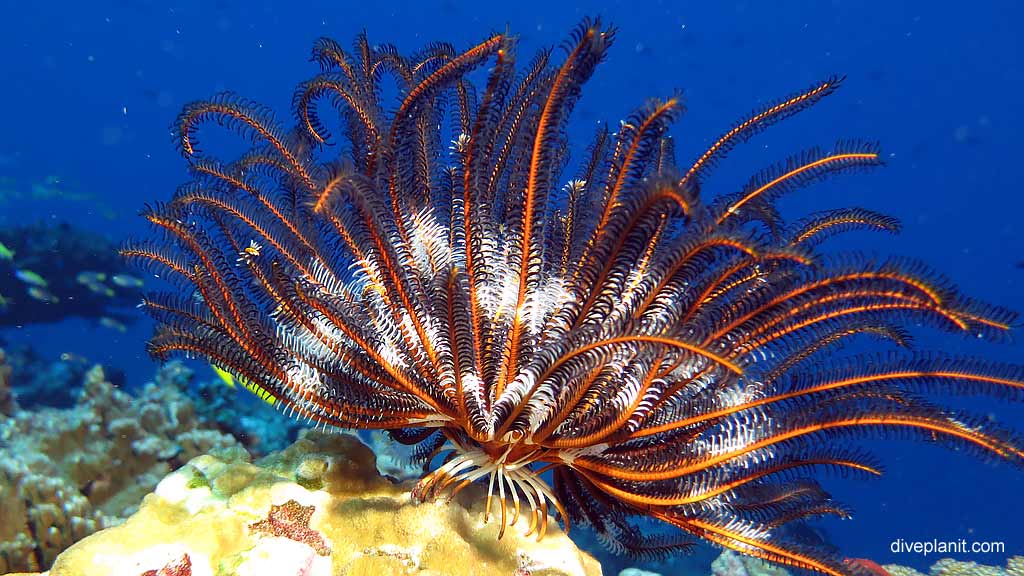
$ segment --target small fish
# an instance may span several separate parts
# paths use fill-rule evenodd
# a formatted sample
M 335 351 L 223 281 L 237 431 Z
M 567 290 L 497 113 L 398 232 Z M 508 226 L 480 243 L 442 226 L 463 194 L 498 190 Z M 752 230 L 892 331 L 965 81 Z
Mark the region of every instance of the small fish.
M 0 241 L 0 260 L 7 260 L 9 261 L 13 259 L 15 252 L 11 250 L 5 245 Z
M 230 388 L 236 388 L 236 383 L 247 389 L 257 395 L 268 404 L 275 405 L 276 399 L 260 386 L 244 378 L 237 378 L 231 373 L 223 369 L 216 365 L 211 364 L 212 368 L 221 381 Z
M 12 300 L 0 294 L 0 311 L 7 309 L 12 302 Z
M 121 322 L 113 318 L 108 317 L 104 316 L 99 319 L 99 322 L 101 326 L 111 329 L 116 330 L 123 333 L 127 331 L 127 327 Z
M 60 302 L 60 298 L 55 295 L 44 287 L 34 285 L 29 287 L 27 291 L 30 297 L 36 300 L 49 304 L 55 304 Z
M 235 380 L 232 374 L 216 365 L 212 364 L 211 363 L 211 367 L 222 382 L 230 388 L 235 388 L 236 386 Z
M 143 280 L 133 276 L 125 274 L 115 274 L 111 277 L 111 281 L 116 285 L 125 288 L 138 288 L 143 286 Z
M 112 297 L 116 295 L 114 289 L 101 283 L 89 283 L 84 285 L 92 292 L 106 297 Z
M 76 276 L 76 281 L 81 284 L 86 285 L 104 282 L 107 277 L 105 273 L 92 271 L 81 271 Z
M 87 359 L 77 354 L 70 352 L 65 352 L 60 355 L 60 360 L 63 362 L 84 365 L 89 361 Z
M 20 269 L 15 271 L 16 278 L 23 282 L 32 286 L 43 288 L 48 287 L 48 282 L 41 276 L 35 272 L 25 269 Z

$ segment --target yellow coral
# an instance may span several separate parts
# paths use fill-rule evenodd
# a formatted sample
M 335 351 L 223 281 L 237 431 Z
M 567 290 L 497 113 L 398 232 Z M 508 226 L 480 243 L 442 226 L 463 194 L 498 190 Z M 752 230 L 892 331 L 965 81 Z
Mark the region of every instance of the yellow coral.
M 95 534 L 67 550 L 56 561 L 49 576 L 135 576 L 187 553 L 197 574 L 230 568 L 232 574 L 245 574 L 249 566 L 265 566 L 267 562 L 304 562 L 313 575 L 403 574 L 462 576 L 479 576 L 527 573 L 536 576 L 587 576 L 601 574 L 597 561 L 579 550 L 553 525 L 543 542 L 523 535 L 529 523 L 525 517 L 499 541 L 496 522 L 483 526 L 480 494 L 470 494 L 451 503 L 414 503 L 410 497 L 411 484 L 392 484 L 377 473 L 373 453 L 353 436 L 310 433 L 287 449 L 253 464 L 241 449 L 200 457 L 165 478 L 125 524 Z M 302 528 L 297 535 L 289 530 L 251 529 L 291 519 Z M 281 515 L 282 507 L 292 507 L 294 514 Z M 324 547 L 317 551 L 307 543 L 322 543 Z M 311 480 L 320 486 L 309 489 Z

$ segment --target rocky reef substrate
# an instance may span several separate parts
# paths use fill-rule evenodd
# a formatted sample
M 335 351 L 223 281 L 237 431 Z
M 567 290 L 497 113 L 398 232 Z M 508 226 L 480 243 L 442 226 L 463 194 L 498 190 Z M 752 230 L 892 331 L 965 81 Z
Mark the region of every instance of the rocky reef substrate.
M 409 494 L 413 483 L 394 484 L 377 472 L 372 451 L 352 435 L 309 433 L 290 447 L 253 463 L 240 445 L 200 456 L 164 478 L 125 523 L 103 530 L 77 543 L 57 557 L 48 576 L 258 576 L 398 575 L 439 576 L 592 576 L 602 574 L 597 561 L 579 549 L 553 524 L 542 541 L 524 534 L 529 523 L 525 516 L 498 541 L 496 522 L 484 523 L 480 490 L 465 490 L 452 502 L 415 503 Z
M 48 567 L 62 550 L 93 532 L 118 523 L 133 513 L 145 494 L 151 491 L 164 476 L 193 458 L 214 449 L 238 446 L 236 439 L 198 421 L 192 402 L 178 389 L 161 382 L 162 374 L 133 395 L 114 387 L 99 365 L 87 371 L 74 406 L 65 409 L 45 408 L 30 411 L 20 408 L 10 393 L 7 368 L 0 351 L 0 521 L 0 573 L 22 570 L 38 570 Z
M 553 520 L 543 541 L 527 535 L 528 515 L 498 541 L 496 522 L 484 523 L 482 488 L 470 486 L 452 502 L 416 503 L 409 494 L 420 471 L 411 467 L 395 445 L 378 434 L 366 438 L 372 449 L 352 435 L 309 432 L 288 447 L 256 460 L 225 428 L 223 420 L 197 409 L 188 395 L 193 373 L 176 362 L 163 367 L 151 382 L 132 395 L 116 387 L 98 365 L 86 372 L 72 408 L 22 409 L 11 391 L 11 371 L 0 352 L 0 572 L 36 576 L 408 576 L 591 576 L 601 574 L 600 563 L 569 540 Z M 1024 576 L 1024 557 L 1014 557 L 1003 567 L 946 559 L 935 563 L 927 573 L 896 565 L 883 566 L 890 576 Z M 711 576 L 789 576 L 785 569 L 726 551 L 711 566 Z M 631 567 L 618 576 L 664 576 Z M 267 442 L 246 445 L 260 454 Z M 205 387 L 220 395 L 226 393 L 212 384 Z M 707 576 L 706 568 L 686 575 Z

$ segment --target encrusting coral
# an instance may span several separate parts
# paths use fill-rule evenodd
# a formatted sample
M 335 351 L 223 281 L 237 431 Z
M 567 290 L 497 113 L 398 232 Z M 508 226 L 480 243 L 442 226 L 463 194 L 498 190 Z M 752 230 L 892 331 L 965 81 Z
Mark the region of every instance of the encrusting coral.
M 0 419 L 0 573 L 17 570 L 38 570 L 48 567 L 62 550 L 93 532 L 115 524 L 134 511 L 142 497 L 154 487 L 161 478 L 191 458 L 217 448 L 236 446 L 235 438 L 208 427 L 196 418 L 192 401 L 174 387 L 159 384 L 166 378 L 159 371 L 155 383 L 148 384 L 136 395 L 128 394 L 111 384 L 98 365 L 87 372 L 76 406 L 66 409 L 14 410 L 9 417 Z
M 411 483 L 395 484 L 378 474 L 372 451 L 352 435 L 310 432 L 287 449 L 251 464 L 243 447 L 198 457 L 165 478 L 124 524 L 99 532 L 71 547 L 57 558 L 48 576 L 134 576 L 147 575 L 228 576 L 415 575 L 422 576 L 580 576 L 601 574 L 597 561 L 577 548 L 553 523 L 543 541 L 524 535 L 532 521 L 525 513 L 503 539 L 497 540 L 498 522 L 483 523 L 481 494 L 457 497 L 453 504 L 415 503 L 410 496 Z M 473 486 L 464 493 L 479 491 Z

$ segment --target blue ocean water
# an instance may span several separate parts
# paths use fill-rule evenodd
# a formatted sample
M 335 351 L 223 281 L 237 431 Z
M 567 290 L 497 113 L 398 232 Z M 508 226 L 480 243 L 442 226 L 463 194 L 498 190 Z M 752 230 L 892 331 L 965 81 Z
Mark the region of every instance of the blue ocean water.
M 393 43 L 406 53 L 438 38 L 465 48 L 492 31 L 509 30 L 518 36 L 524 61 L 536 49 L 560 43 L 584 15 L 599 15 L 619 28 L 615 47 L 588 87 L 571 126 L 580 152 L 597 121 L 616 123 L 648 98 L 682 90 L 689 110 L 674 130 L 681 160 L 696 154 L 732 122 L 764 101 L 785 95 L 835 73 L 848 76 L 842 90 L 818 106 L 756 138 L 724 162 L 705 194 L 732 191 L 757 170 L 811 144 L 828 146 L 843 137 L 880 140 L 888 166 L 879 171 L 831 180 L 788 198 L 783 207 L 792 216 L 828 207 L 856 205 L 898 216 L 906 228 L 898 238 L 850 234 L 836 241 L 837 247 L 923 258 L 974 297 L 1024 310 L 1024 228 L 1017 222 L 1024 208 L 1019 180 L 1022 76 L 1017 24 L 1024 12 L 1017 2 L 715 2 L 471 3 L 467 2 L 289 3 L 223 0 L 168 3 L 139 1 L 1 3 L 0 28 L 0 109 L 3 113 L 0 168 L 5 188 L 29 189 L 32 183 L 56 182 L 65 195 L 0 199 L 0 229 L 28 221 L 66 221 L 114 240 L 144 232 L 144 222 L 135 215 L 144 203 L 168 198 L 185 176 L 185 166 L 171 142 L 168 127 L 184 103 L 227 89 L 269 105 L 287 119 L 293 86 L 317 72 L 307 59 L 313 40 L 325 34 L 345 44 L 364 29 L 372 41 Z M 825 522 L 823 531 L 850 556 L 923 567 L 935 559 L 890 551 L 893 541 L 969 540 L 1005 542 L 1005 553 L 959 555 L 989 565 L 1024 552 L 1024 502 L 1017 493 L 1024 472 L 908 440 L 872 442 L 888 468 L 885 478 L 870 482 L 834 480 L 827 484 L 857 512 L 854 520 Z M 5 329 L 0 334 L 8 343 L 32 343 L 44 354 L 74 353 L 124 369 L 128 382 L 142 382 L 153 372 L 142 346 L 151 326 L 142 319 L 122 333 L 83 319 Z M 1007 344 L 921 333 L 918 346 L 1003 361 L 1024 362 L 1024 335 Z M 969 398 L 962 403 L 1024 431 L 1022 406 Z

